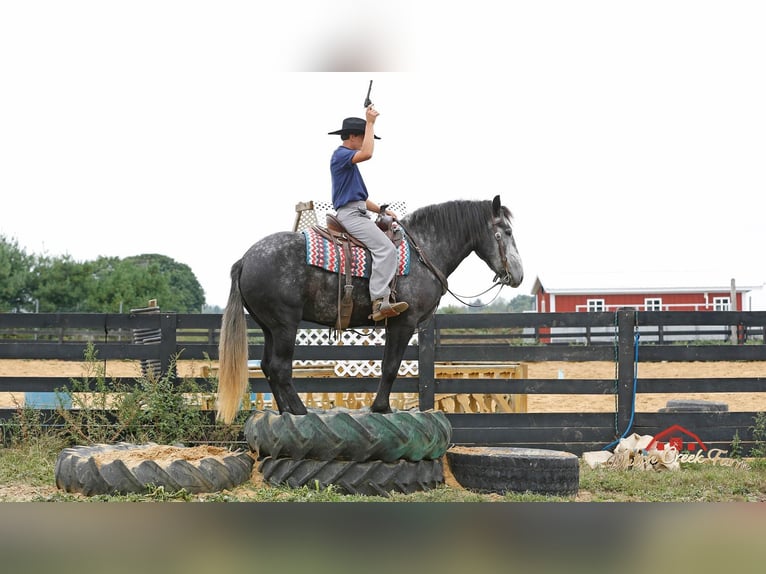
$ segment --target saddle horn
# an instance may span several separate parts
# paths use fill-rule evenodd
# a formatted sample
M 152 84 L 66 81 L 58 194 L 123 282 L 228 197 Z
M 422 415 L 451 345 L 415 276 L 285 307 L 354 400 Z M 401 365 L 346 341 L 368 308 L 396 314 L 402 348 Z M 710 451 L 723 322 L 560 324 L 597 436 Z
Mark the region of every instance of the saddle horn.
M 375 222 L 378 227 L 384 232 L 388 232 L 391 228 L 393 221 L 393 217 L 386 214 L 388 204 L 381 204 L 379 212 Z

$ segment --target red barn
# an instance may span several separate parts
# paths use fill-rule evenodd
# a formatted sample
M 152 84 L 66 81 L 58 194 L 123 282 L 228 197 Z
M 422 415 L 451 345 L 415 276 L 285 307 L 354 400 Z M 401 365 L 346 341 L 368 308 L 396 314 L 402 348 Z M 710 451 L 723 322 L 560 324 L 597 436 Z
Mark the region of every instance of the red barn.
M 673 272 L 661 273 L 637 272 L 629 275 L 622 273 L 546 274 L 537 276 L 532 290 L 535 300 L 537 312 L 569 312 L 612 311 L 624 307 L 631 307 L 637 310 L 676 311 L 702 311 L 753 310 L 749 294 L 755 290 L 761 290 L 763 286 L 744 286 L 723 277 L 705 277 L 699 274 Z M 736 300 L 736 307 L 732 306 L 732 292 Z
M 642 272 L 633 274 L 616 273 L 550 274 L 541 275 L 536 278 L 532 291 L 536 305 L 535 311 L 543 313 L 600 312 L 613 312 L 621 308 L 631 308 L 641 311 L 707 311 L 754 310 L 751 293 L 763 294 L 763 286 L 754 287 L 741 285 L 735 282 L 688 273 L 673 272 L 661 273 Z M 609 329 L 593 328 L 587 338 L 580 335 L 577 329 L 566 327 L 545 327 L 538 330 L 537 334 L 543 342 L 583 343 L 601 336 L 614 337 Z M 721 334 L 705 333 L 709 329 L 703 327 L 693 334 L 676 333 L 674 340 L 707 339 L 721 338 Z M 658 334 L 647 334 L 644 340 L 654 341 Z M 678 328 L 669 326 L 663 334 L 671 333 Z M 732 298 L 736 303 L 736 308 L 732 306 Z

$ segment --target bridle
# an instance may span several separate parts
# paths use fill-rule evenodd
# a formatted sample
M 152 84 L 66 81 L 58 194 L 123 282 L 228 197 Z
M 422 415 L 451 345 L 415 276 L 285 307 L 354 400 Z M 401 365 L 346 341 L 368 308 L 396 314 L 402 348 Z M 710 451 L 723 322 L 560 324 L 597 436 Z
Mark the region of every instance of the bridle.
M 510 264 L 506 256 L 502 237 L 503 233 L 501 230 L 500 224 L 502 220 L 499 218 L 495 218 L 492 223 L 494 231 L 494 236 L 498 246 L 499 256 L 505 272 L 505 278 L 509 278 L 511 274 Z M 500 276 L 498 272 L 492 282 L 496 283 Z M 501 286 L 506 283 L 501 282 Z

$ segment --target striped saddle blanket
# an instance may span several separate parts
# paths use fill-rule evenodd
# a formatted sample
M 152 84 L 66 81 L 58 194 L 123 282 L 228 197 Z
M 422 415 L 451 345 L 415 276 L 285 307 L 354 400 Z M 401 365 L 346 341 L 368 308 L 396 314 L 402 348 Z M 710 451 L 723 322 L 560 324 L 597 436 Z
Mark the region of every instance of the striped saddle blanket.
M 306 247 L 306 263 L 336 273 L 343 273 L 345 269 L 345 256 L 344 249 L 337 246 L 311 228 L 303 231 Z M 369 278 L 371 267 L 371 256 L 369 250 L 350 244 L 351 260 L 351 274 L 356 277 Z M 408 275 L 410 268 L 410 246 L 407 240 L 403 239 L 397 247 L 397 275 Z

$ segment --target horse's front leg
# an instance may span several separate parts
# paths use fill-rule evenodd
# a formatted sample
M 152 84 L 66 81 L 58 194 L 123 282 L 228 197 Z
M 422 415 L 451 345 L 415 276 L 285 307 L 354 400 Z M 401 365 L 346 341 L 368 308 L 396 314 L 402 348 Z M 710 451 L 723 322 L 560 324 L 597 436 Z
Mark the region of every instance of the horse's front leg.
M 387 330 L 386 339 L 386 344 L 384 350 L 381 369 L 381 377 L 375 398 L 371 406 L 371 412 L 388 413 L 392 412 L 390 405 L 390 396 L 394 382 L 397 376 L 402 359 L 414 329 L 406 329 Z

